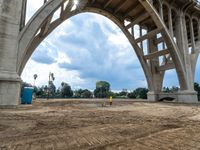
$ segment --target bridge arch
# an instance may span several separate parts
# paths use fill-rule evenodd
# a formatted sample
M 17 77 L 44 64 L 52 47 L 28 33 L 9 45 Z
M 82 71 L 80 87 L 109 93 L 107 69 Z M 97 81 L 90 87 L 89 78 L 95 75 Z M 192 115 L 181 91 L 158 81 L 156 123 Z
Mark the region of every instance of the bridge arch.
M 39 30 L 37 28 L 37 32 L 36 35 L 32 40 L 30 45 L 27 49 L 26 54 L 23 60 L 20 72 L 20 75 L 25 65 L 32 54 L 38 45 L 49 35 L 52 31 L 66 20 L 72 17 L 73 16 L 80 14 L 80 13 L 81 12 L 73 13 L 72 13 L 72 14 L 67 16 L 65 19 L 61 20 L 59 19 L 54 21 L 52 25 L 49 29 L 47 33 L 41 37 L 38 33 Z M 81 13 L 87 12 L 90 12 L 100 14 L 108 18 L 114 22 L 121 30 L 126 36 L 129 40 L 131 43 L 130 38 L 129 33 L 128 31 L 123 29 L 124 26 L 120 23 L 118 19 L 113 16 L 110 13 L 100 10 L 101 9 L 87 8 L 87 10 L 83 10 Z M 149 78 L 148 76 L 149 82 L 151 82 L 150 76 Z M 148 69 L 146 73 L 148 74 Z M 134 45 L 133 44 L 133 43 L 130 44 Z M 145 70 L 144 67 L 143 69 Z M 129 39 L 128 37 L 129 35 Z M 139 55 L 138 53 L 137 55 Z
M 172 69 L 176 69 L 177 75 L 179 80 L 180 88 L 178 95 L 179 99 L 185 102 L 197 102 L 196 95 L 193 86 L 195 68 L 200 47 L 200 22 L 199 18 L 200 12 L 200 4 L 195 0 L 175 0 L 171 1 L 165 0 L 79 0 L 80 3 L 74 7 L 75 0 L 44 0 L 44 4 L 34 15 L 29 22 L 25 25 L 26 0 L 9 1 L 3 0 L 0 9 L 0 43 L 2 43 L 0 46 L 0 104 L 17 104 L 19 100 L 20 83 L 21 85 L 20 75 L 27 61 L 32 53 L 39 43 L 61 23 L 72 16 L 82 12 L 95 12 L 106 16 L 117 24 L 126 36 L 134 49 L 146 76 L 150 92 L 149 93 L 150 100 L 157 100 L 161 90 L 165 71 Z M 139 36 L 133 36 L 135 24 L 139 26 Z M 57 19 L 53 18 L 58 10 L 61 10 Z M 168 14 L 162 10 L 164 5 L 164 9 L 168 10 Z M 192 47 L 192 52 L 188 51 L 189 47 Z M 145 49 L 143 44 L 146 42 Z M 197 21 L 193 21 L 195 17 Z M 162 49 L 159 45 L 163 45 Z M 165 19 L 163 20 L 163 14 Z M 3 91 L 9 91 L 8 93 Z
M 137 6 L 143 8 L 145 12 L 140 16 L 136 18 L 132 19 L 128 15 L 120 16 L 116 13 L 109 12 L 109 9 L 105 9 L 105 5 L 102 7 L 91 2 L 85 1 L 81 1 L 81 4 L 75 10 L 71 11 L 73 5 L 72 2 L 74 1 L 67 1 L 69 3 L 65 6 L 66 1 L 61 0 L 49 0 L 37 11 L 20 33 L 18 38 L 19 42 L 17 69 L 18 74 L 21 74 L 24 67 L 33 52 L 40 43 L 49 34 L 58 26 L 63 22 L 69 18 L 80 13 L 85 12 L 91 12 L 100 14 L 108 18 L 118 25 L 118 26 L 126 36 L 130 42 L 134 49 L 138 57 L 145 74 L 147 80 L 148 86 L 150 91 L 155 91 L 160 92 L 162 88 L 163 76 L 164 71 L 165 73 L 165 67 L 169 61 L 158 63 L 160 55 L 165 58 L 169 56 L 169 60 L 173 60 L 178 76 L 181 90 L 186 90 L 187 86 L 184 67 L 180 57 L 178 47 L 177 47 L 166 26 L 153 6 L 147 1 L 142 0 L 138 1 Z M 130 30 L 135 24 L 139 24 L 142 29 L 146 29 L 147 33 L 144 35 L 140 35 L 140 37 L 136 39 Z M 145 56 L 142 47 L 138 44 L 144 42 L 142 41 L 146 40 L 150 48 Z M 158 52 L 157 47 L 154 40 L 151 40 L 151 38 L 155 38 L 157 44 L 164 42 L 167 48 Z M 52 18 L 54 14 L 58 9 L 61 9 L 60 17 L 52 22 Z M 151 27 L 147 27 L 147 25 L 141 21 L 146 19 L 153 24 Z M 160 33 L 161 37 L 157 38 Z M 163 64 L 163 66 L 159 66 L 159 64 Z M 131 9 L 128 13 L 131 14 Z M 128 22 L 128 25 L 125 23 Z

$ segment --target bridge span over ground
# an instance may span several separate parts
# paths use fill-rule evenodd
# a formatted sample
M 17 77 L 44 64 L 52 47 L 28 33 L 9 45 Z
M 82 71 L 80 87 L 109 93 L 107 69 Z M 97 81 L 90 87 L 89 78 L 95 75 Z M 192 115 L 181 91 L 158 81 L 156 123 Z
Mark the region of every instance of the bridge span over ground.
M 172 69 L 176 70 L 180 86 L 180 90 L 177 94 L 177 100 L 184 102 L 197 102 L 197 95 L 193 87 L 195 68 L 200 49 L 200 11 L 199 2 L 195 0 L 114 0 L 80 0 L 78 4 L 73 0 L 44 0 L 44 5 L 35 13 L 27 24 L 25 24 L 26 8 L 27 0 L 0 0 L 0 105 L 15 105 L 19 104 L 19 97 L 21 81 L 20 76 L 25 66 L 31 55 L 39 44 L 58 26 L 66 20 L 73 16 L 83 12 L 94 12 L 105 16 L 117 24 L 122 31 L 129 40 L 137 55 L 145 74 L 149 90 L 148 99 L 152 101 L 158 100 L 162 89 L 164 75 L 167 70 Z M 135 34 L 134 26 L 138 26 L 140 31 L 139 37 Z M 53 20 L 55 13 L 59 13 L 58 19 Z M 145 46 L 144 42 L 148 43 Z

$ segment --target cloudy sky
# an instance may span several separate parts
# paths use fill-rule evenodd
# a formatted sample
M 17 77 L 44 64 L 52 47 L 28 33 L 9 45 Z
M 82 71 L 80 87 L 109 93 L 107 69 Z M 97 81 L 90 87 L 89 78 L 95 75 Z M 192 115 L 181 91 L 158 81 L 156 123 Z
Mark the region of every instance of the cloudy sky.
M 47 37 L 37 48 L 28 62 L 23 72 L 22 77 L 23 80 L 29 83 L 33 83 L 33 75 L 38 73 L 38 77 L 36 81 L 36 86 L 47 85 L 49 72 L 53 72 L 55 76 L 55 82 L 56 87 L 59 87 L 62 81 L 69 83 L 73 89 L 86 88 L 94 90 L 96 81 L 103 80 L 108 81 L 111 85 L 111 90 L 118 90 L 127 89 L 131 90 L 140 87 L 147 87 L 146 79 L 138 59 L 133 49 L 127 39 L 116 25 L 108 19 L 100 15 L 89 13 L 83 13 L 69 19 L 62 24 Z M 28 20 L 42 4 L 42 0 L 28 0 L 27 19 Z M 165 78 L 169 80 L 164 80 L 164 86 L 178 85 L 176 74 L 174 70 L 171 70 L 166 72 Z M 200 78 L 200 68 L 196 75 L 196 81 L 198 75 Z M 200 61 L 197 65 L 200 66 Z

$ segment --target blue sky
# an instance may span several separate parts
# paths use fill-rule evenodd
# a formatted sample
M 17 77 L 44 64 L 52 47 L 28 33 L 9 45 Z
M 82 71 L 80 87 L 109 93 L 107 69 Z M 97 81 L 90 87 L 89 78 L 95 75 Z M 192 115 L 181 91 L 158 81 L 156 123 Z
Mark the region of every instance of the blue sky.
M 108 19 L 100 15 L 89 13 L 84 13 L 73 17 L 66 21 L 50 34 L 37 48 L 28 62 L 22 74 L 22 79 L 27 82 L 33 83 L 33 74 L 38 74 L 38 78 L 36 82 L 37 87 L 48 83 L 48 76 L 49 72 L 53 72 L 55 75 L 55 84 L 58 88 L 62 81 L 69 83 L 73 89 L 86 88 L 94 90 L 96 81 L 103 80 L 108 81 L 111 85 L 111 90 L 118 90 L 127 89 L 131 90 L 140 87 L 147 87 L 146 80 L 143 71 L 134 51 L 127 39 L 116 25 Z M 41 0 L 35 0 L 34 2 L 29 0 L 28 5 L 27 19 L 29 19 L 38 8 L 42 5 Z M 171 80 L 164 80 L 164 85 L 167 86 L 178 85 L 176 74 L 174 70 L 171 70 L 166 73 L 166 78 Z

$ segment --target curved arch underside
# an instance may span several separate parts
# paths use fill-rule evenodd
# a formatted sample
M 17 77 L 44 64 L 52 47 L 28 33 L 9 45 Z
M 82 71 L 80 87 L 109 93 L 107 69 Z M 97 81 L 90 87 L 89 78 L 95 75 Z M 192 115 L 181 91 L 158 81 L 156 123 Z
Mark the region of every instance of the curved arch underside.
M 175 68 L 178 76 L 181 89 L 184 90 L 188 89 L 188 87 L 183 60 L 180 54 L 181 53 L 170 32 L 160 16 L 153 5 L 147 0 L 107 0 L 106 2 L 103 0 L 81 0 L 74 10 L 71 9 L 75 6 L 74 5 L 72 0 L 49 0 L 41 7 L 31 19 L 21 32 L 19 36 L 19 46 L 18 57 L 17 70 L 20 75 L 24 67 L 33 52 L 40 43 L 58 26 L 67 19 L 77 14 L 84 12 L 92 12 L 100 14 L 106 16 L 119 26 L 119 27 L 129 40 L 135 51 L 141 64 L 145 74 L 148 84 L 150 91 L 160 91 L 162 87 L 163 78 L 166 70 Z M 140 29 L 140 33 L 139 38 L 135 36 L 134 29 L 133 29 L 135 25 L 139 25 Z M 61 10 L 58 19 L 52 21 L 53 15 L 59 9 Z M 148 52 L 146 55 L 143 48 L 143 42 L 147 40 L 148 48 Z

